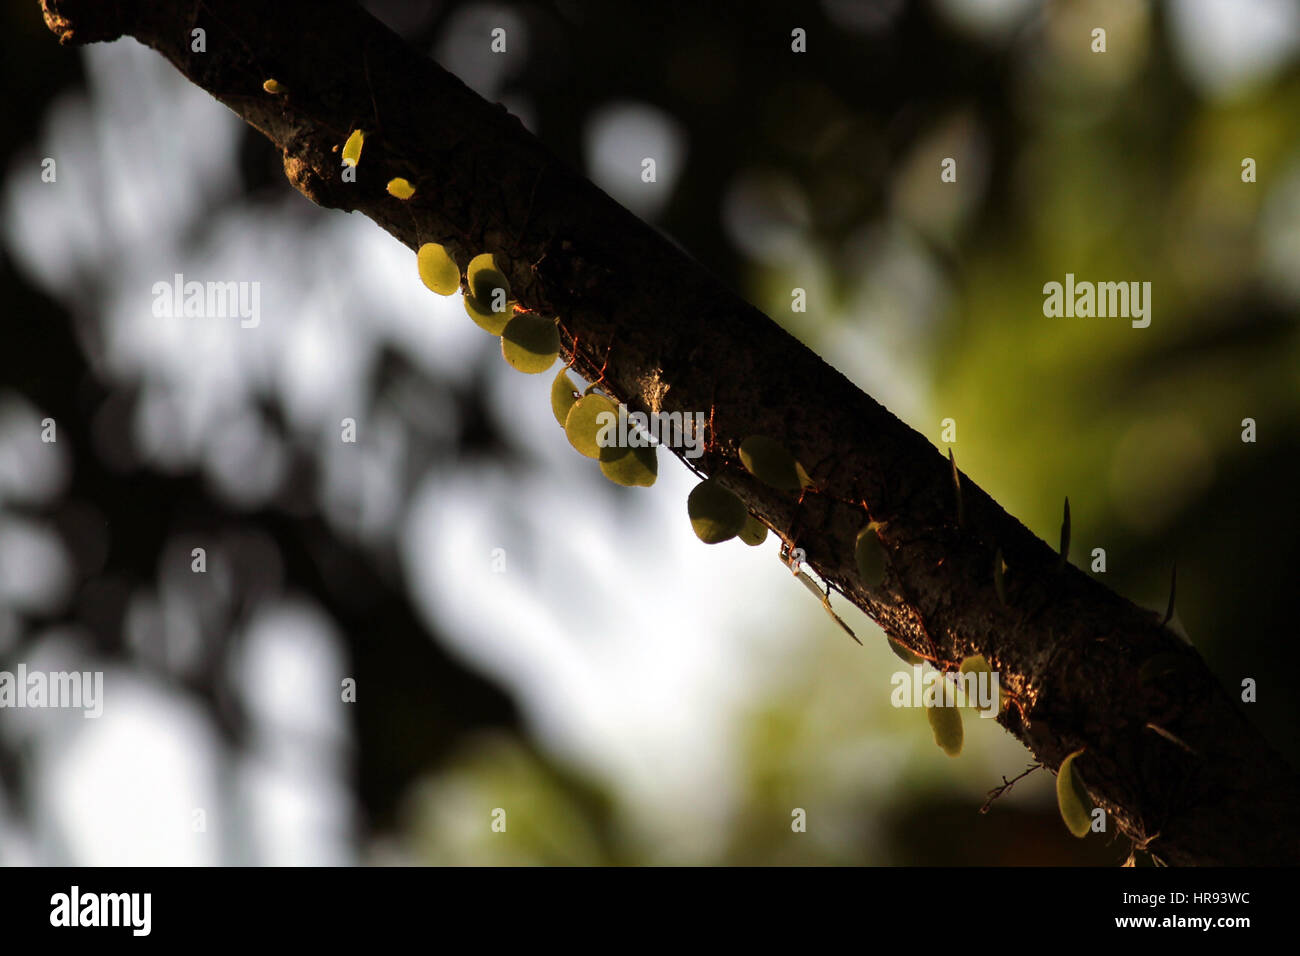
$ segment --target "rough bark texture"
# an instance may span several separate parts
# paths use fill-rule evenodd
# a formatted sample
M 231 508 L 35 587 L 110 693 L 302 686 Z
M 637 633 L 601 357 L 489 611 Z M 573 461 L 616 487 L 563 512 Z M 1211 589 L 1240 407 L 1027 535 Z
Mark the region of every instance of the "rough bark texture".
M 789 544 L 805 549 L 807 563 L 897 640 L 943 667 L 954 668 L 967 654 L 984 654 L 1014 699 L 998 720 L 1050 768 L 1083 747 L 1077 770 L 1111 824 L 1171 864 L 1275 864 L 1300 862 L 1300 783 L 1192 650 L 1158 620 L 1071 565 L 1059 571 L 1056 553 L 962 475 L 964 521 L 959 525 L 949 462 L 934 447 L 674 246 L 557 159 L 498 105 L 489 104 L 353 4 L 316 0 L 205 0 L 201 2 L 43 0 L 47 23 L 63 43 L 110 41 L 127 34 L 154 49 L 283 149 L 285 173 L 294 186 L 322 206 L 364 213 L 412 249 L 429 240 L 444 243 L 462 267 L 482 250 L 496 253 L 522 306 L 559 317 L 565 358 L 635 410 L 709 414 L 711 451 L 696 466 L 724 483 Z M 817 487 L 801 497 L 767 488 L 744 472 L 735 450 L 750 434 L 777 437 L 805 464 Z M 870 591 L 858 581 L 853 554 L 856 533 L 870 520 L 881 521 L 890 563 L 883 586 Z M 356 184 L 341 181 L 339 150 L 356 126 L 368 131 Z M 393 176 L 404 176 L 418 187 L 415 198 L 400 203 L 384 191 Z M 1007 562 L 1005 607 L 996 595 L 992 571 L 997 548 Z M 206 30 L 206 53 L 191 53 L 191 29 Z M 282 96 L 263 92 L 268 77 L 288 88 Z

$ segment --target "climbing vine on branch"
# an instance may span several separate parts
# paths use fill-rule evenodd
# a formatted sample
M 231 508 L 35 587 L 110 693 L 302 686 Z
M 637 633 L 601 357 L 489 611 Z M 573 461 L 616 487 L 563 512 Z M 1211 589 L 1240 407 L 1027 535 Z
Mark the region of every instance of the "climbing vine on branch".
M 755 532 L 744 513 L 776 532 L 784 555 L 801 552 L 804 565 L 880 624 L 897 650 L 953 672 L 975 657 L 998 674 L 1006 696 L 996 718 L 1046 766 L 1069 774 L 1058 789 L 1068 821 L 1094 803 L 1136 844 L 1172 864 L 1300 863 L 1300 783 L 1192 650 L 1155 615 L 1105 588 L 1016 521 L 932 445 L 681 251 L 551 154 L 501 107 L 486 102 L 358 7 L 338 0 L 177 0 L 43 0 L 46 23 L 65 45 L 133 38 L 157 50 L 190 80 L 220 100 L 280 148 L 288 182 L 320 206 L 363 213 L 413 250 L 435 243 L 420 271 L 432 289 L 452 291 L 475 257 L 489 253 L 518 315 L 544 316 L 553 323 L 562 360 L 610 399 L 642 413 L 708 414 L 704 455 L 688 463 L 707 480 L 715 504 L 731 494 L 743 505 L 739 513 L 705 515 L 729 535 Z M 505 340 L 528 372 L 550 333 L 530 320 Z M 629 474 L 629 485 L 651 481 L 642 469 Z M 952 729 L 939 723 L 935 735 L 952 744 Z M 194 30 L 204 30 L 203 53 L 194 49 Z M 570 410 L 559 379 L 558 409 Z M 480 325 L 494 316 L 480 304 Z M 1061 548 L 1068 550 L 1068 510 Z

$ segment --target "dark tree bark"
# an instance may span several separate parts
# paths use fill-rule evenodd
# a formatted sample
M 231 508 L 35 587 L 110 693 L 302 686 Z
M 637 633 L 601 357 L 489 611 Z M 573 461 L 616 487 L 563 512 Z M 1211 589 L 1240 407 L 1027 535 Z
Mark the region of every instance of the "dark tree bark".
M 677 248 L 558 160 L 498 105 L 490 105 L 352 3 L 315 0 L 207 0 L 191 2 L 44 0 L 46 22 L 64 44 L 109 41 L 127 34 L 156 50 L 281 148 L 289 182 L 319 205 L 364 213 L 412 249 L 429 240 L 444 243 L 462 267 L 478 252 L 493 251 L 522 306 L 559 318 L 564 354 L 578 372 L 640 412 L 706 412 L 710 418 L 709 450 L 697 469 L 728 486 L 821 576 L 905 646 L 949 670 L 972 653 L 986 656 L 1012 698 L 998 720 L 1051 769 L 1082 748 L 1077 767 L 1093 799 L 1130 838 L 1172 864 L 1275 864 L 1300 862 L 1300 780 L 1265 741 L 1197 655 L 1153 614 L 1112 592 L 1072 565 L 1058 568 L 1057 554 L 963 475 L 961 523 L 949 463 L 926 438 L 904 424 Z M 780 492 L 752 479 L 739 463 L 737 446 L 750 435 L 771 435 L 789 448 L 814 478 L 815 489 L 801 496 Z M 854 538 L 868 520 L 880 521 L 889 559 L 884 585 L 870 591 L 857 579 Z M 357 126 L 368 132 L 355 184 L 340 179 L 340 145 Z M 407 203 L 390 198 L 384 186 L 394 175 L 407 177 L 419 190 Z M 1005 606 L 995 591 L 992 565 L 998 549 L 1006 561 Z M 193 28 L 206 30 L 206 53 L 190 52 Z M 288 88 L 281 96 L 263 92 L 268 77 Z

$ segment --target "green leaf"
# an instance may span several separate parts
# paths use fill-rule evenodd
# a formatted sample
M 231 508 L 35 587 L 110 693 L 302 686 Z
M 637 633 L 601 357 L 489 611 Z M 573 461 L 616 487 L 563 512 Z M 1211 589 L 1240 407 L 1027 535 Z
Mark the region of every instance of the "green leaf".
M 898 658 L 910 665 L 917 665 L 923 663 L 923 658 L 916 654 L 899 642 L 892 638 L 887 638 L 887 642 L 890 649 Z
M 358 165 L 364 141 L 364 132 L 358 128 L 350 134 L 343 147 L 341 158 L 343 164 L 354 167 Z
M 936 743 L 949 757 L 955 757 L 960 754 L 963 746 L 964 736 L 960 711 L 957 707 L 936 706 L 926 707 L 927 715 Z
M 736 536 L 744 526 L 749 515 L 742 501 L 711 478 L 702 482 L 693 489 L 688 498 L 688 513 L 693 529 L 700 540 L 707 544 L 717 544 Z
M 750 436 L 741 443 L 739 453 L 743 465 L 754 476 L 768 485 L 783 491 L 799 491 L 803 486 L 802 478 L 806 476 L 792 455 L 780 443 L 764 436 Z
M 600 470 L 607 478 L 619 485 L 648 487 L 653 485 L 657 478 L 657 455 L 655 446 L 642 446 L 640 447 L 605 447 L 600 449 Z
M 552 384 L 551 391 L 551 405 L 554 416 L 559 424 L 563 427 L 568 413 L 577 400 L 577 390 L 567 373 L 567 368 L 561 368 Z
M 815 487 L 814 481 L 808 474 L 800 463 L 796 461 L 795 466 L 796 472 L 801 488 L 806 489 Z
M 983 673 L 992 674 L 992 669 L 984 655 L 972 655 L 963 659 L 959 668 L 959 673 L 963 675 L 973 673 L 977 675 Z M 998 711 L 1001 711 L 1004 693 L 999 685 Z M 968 697 L 966 703 L 967 707 L 976 707 L 979 703 L 972 697 Z
M 417 251 L 417 265 L 421 281 L 433 292 L 446 296 L 458 291 L 460 286 L 460 273 L 455 263 L 442 245 L 437 243 L 423 243 Z
M 502 353 L 507 363 L 517 370 L 529 374 L 540 374 L 550 369 L 558 356 L 560 345 L 558 330 L 554 319 L 534 313 L 522 312 L 514 315 L 504 327 L 501 338 Z
M 747 518 L 745 524 L 739 533 L 739 537 L 746 545 L 753 546 L 761 545 L 767 537 L 768 529 L 758 518 L 751 514 Z
M 513 311 L 508 307 L 501 311 L 493 311 L 490 306 L 480 302 L 470 295 L 465 295 L 464 302 L 466 312 L 478 326 L 493 335 L 501 336 L 505 327 L 513 316 Z
M 869 589 L 876 589 L 882 584 L 888 559 L 886 550 L 877 533 L 878 523 L 872 521 L 858 533 L 855 546 L 855 558 L 860 578 Z
M 1056 791 L 1059 811 L 1062 818 L 1070 832 L 1075 836 L 1081 838 L 1087 835 L 1091 827 L 1092 801 L 1074 770 L 1074 761 L 1085 751 L 1081 749 L 1066 757 L 1059 769 L 1056 781 Z
M 593 392 L 582 397 L 573 404 L 566 416 L 564 424 L 566 435 L 573 446 L 580 454 L 597 461 L 600 457 L 601 447 L 598 440 L 604 424 L 600 419 L 601 413 L 611 413 L 617 418 L 617 405 L 605 395 Z
M 510 299 L 510 291 L 508 282 L 502 271 L 497 267 L 493 254 L 483 253 L 472 258 L 466 270 L 467 282 L 470 294 L 490 307 L 494 300 L 494 294 L 497 289 L 505 290 L 503 301 Z

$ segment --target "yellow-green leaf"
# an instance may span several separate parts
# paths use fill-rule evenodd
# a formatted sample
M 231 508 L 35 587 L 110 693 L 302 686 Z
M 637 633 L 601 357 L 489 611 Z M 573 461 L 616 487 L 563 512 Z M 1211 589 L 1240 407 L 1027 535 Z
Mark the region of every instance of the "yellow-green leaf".
M 1092 802 L 1074 770 L 1075 759 L 1085 751 L 1081 749 L 1065 757 L 1057 774 L 1056 791 L 1060 814 L 1068 829 L 1074 836 L 1082 838 L 1090 831 Z
M 917 665 L 923 663 L 923 658 L 917 655 L 899 642 L 892 638 L 888 638 L 887 642 L 891 651 L 899 658 L 910 665 Z
M 271 78 L 264 81 L 263 85 L 263 89 L 270 94 L 282 94 L 286 91 L 285 87 L 276 80 Z
M 794 457 L 779 442 L 765 436 L 756 436 L 747 437 L 740 445 L 739 452 L 742 463 L 747 470 L 761 481 L 779 490 L 798 491 L 803 485 L 801 470 Z
M 697 537 L 706 544 L 717 544 L 736 536 L 744 526 L 748 513 L 740 499 L 711 478 L 702 482 L 693 489 L 688 498 L 688 514 Z
M 443 246 L 437 243 L 423 243 L 417 251 L 417 267 L 422 282 L 432 291 L 441 295 L 450 295 L 460 288 L 460 273 L 454 261 Z
M 602 473 L 613 482 L 625 486 L 637 486 L 648 487 L 653 485 L 657 478 L 657 455 L 655 446 L 642 446 L 640 447 L 605 447 L 600 449 L 600 468 Z
M 478 302 L 470 295 L 465 295 L 464 302 L 466 312 L 478 326 L 493 335 L 501 335 L 506 326 L 513 316 L 513 310 L 508 307 L 500 311 L 495 311 L 488 306 Z
M 400 200 L 406 200 L 412 197 L 415 192 L 415 188 L 407 179 L 400 177 L 395 177 L 389 181 L 386 188 L 389 194 Z
M 959 755 L 962 749 L 964 737 L 960 710 L 956 707 L 935 706 L 926 708 L 929 722 L 933 732 L 935 741 L 948 756 L 955 757 Z
M 577 401 L 576 389 L 573 383 L 568 377 L 567 368 L 561 368 L 552 384 L 551 391 L 551 405 L 554 416 L 559 424 L 563 427 L 569 411 Z
M 746 545 L 753 546 L 761 545 L 767 537 L 768 529 L 758 518 L 750 514 L 739 533 L 739 537 Z
M 607 420 L 600 419 L 603 413 L 613 414 L 615 424 L 611 427 L 616 429 L 617 407 L 613 401 L 606 396 L 598 393 L 589 393 L 576 401 L 567 413 L 564 426 L 567 437 L 573 447 L 581 454 L 589 458 L 599 460 L 601 448 L 599 437 Z
M 490 307 L 497 301 L 503 302 L 510 299 L 509 283 L 504 274 L 496 265 L 494 257 L 491 253 L 483 253 L 472 258 L 466 271 L 469 294 Z M 497 290 L 502 290 L 502 294 L 497 296 Z
M 978 675 L 982 673 L 992 674 L 992 669 L 984 655 L 973 655 L 965 658 L 961 663 L 959 670 L 961 675 L 972 674 Z M 981 706 L 972 694 L 966 701 L 966 706 L 971 707 Z M 999 686 L 999 698 L 997 704 L 998 712 L 1001 711 L 1004 693 L 1003 689 Z
M 512 317 L 502 331 L 501 341 L 503 357 L 516 370 L 529 374 L 540 374 L 550 369 L 558 356 L 560 345 L 558 330 L 553 319 L 535 313 L 521 312 Z
M 358 129 L 352 132 L 345 143 L 342 152 L 342 160 L 343 164 L 354 167 L 358 165 L 364 141 L 364 134 L 362 130 Z

